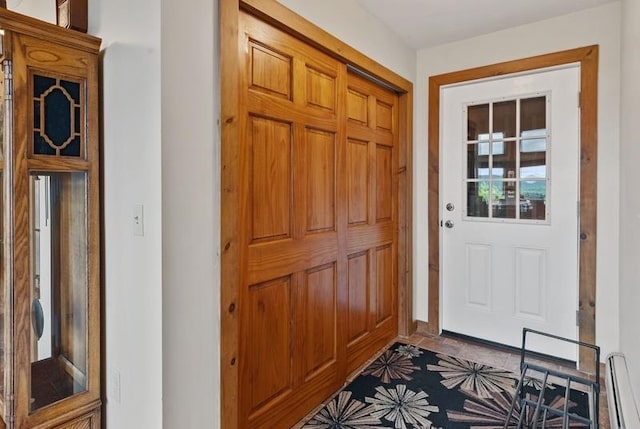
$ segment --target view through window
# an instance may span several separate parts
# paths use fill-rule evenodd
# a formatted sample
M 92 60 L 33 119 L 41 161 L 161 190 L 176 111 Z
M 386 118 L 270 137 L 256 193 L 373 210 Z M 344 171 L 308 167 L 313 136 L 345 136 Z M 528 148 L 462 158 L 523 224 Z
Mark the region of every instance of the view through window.
M 547 205 L 547 196 L 549 192 L 548 161 L 549 145 L 548 112 L 549 95 L 538 95 L 513 99 L 487 102 L 480 104 L 468 105 L 466 109 L 467 124 L 466 153 L 466 219 L 485 219 L 540 222 L 548 220 Z

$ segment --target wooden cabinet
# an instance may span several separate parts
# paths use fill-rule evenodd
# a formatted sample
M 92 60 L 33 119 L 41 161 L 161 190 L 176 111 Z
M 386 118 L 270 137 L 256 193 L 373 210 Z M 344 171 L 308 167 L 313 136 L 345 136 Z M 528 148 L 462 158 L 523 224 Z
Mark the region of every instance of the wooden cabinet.
M 98 108 L 98 63 L 99 39 L 8 11 L 0 8 L 0 39 L 2 72 L 0 76 L 0 203 L 1 228 L 0 313 L 0 428 L 100 428 L 100 260 Z

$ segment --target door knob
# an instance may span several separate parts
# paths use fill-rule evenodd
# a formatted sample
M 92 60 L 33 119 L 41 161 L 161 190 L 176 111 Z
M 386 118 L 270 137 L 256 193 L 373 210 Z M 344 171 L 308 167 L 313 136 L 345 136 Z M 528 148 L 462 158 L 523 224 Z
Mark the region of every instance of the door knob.
M 444 226 L 450 229 L 451 228 L 453 228 L 454 224 L 451 220 L 447 220 L 446 222 L 445 220 Z

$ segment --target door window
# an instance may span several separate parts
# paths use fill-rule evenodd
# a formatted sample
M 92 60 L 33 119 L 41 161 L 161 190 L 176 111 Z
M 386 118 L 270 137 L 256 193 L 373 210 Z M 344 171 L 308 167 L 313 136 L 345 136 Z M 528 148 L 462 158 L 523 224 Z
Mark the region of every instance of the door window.
M 465 168 L 466 174 L 464 182 L 466 193 L 465 219 L 470 220 L 518 221 L 540 223 L 547 223 L 548 217 L 547 197 L 549 190 L 548 164 L 549 160 L 548 105 L 549 95 L 545 94 L 512 99 L 486 102 L 466 105 L 465 111 L 467 128 Z

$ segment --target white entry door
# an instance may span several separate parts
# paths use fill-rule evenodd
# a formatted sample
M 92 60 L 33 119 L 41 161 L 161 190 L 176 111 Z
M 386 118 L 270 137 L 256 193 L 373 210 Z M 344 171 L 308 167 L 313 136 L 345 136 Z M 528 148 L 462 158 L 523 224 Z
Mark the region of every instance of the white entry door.
M 578 271 L 579 66 L 563 68 L 472 83 L 444 88 L 442 94 L 441 152 L 440 177 L 441 181 L 442 329 L 503 344 L 520 347 L 522 338 L 522 327 L 528 327 L 577 340 L 576 311 L 577 307 Z M 572 345 L 527 340 L 540 352 L 576 361 L 577 351 Z

